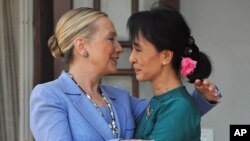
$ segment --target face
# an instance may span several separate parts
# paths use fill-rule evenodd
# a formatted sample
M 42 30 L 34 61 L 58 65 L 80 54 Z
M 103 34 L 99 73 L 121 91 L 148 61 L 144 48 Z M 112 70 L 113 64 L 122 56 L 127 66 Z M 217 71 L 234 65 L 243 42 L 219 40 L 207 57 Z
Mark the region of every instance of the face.
M 151 81 L 158 77 L 162 69 L 162 65 L 160 57 L 160 52 L 159 54 L 153 44 L 148 41 L 140 34 L 135 38 L 135 40 L 133 44 L 133 49 L 131 54 L 129 58 L 130 63 L 132 63 L 135 71 L 137 80 L 142 81 Z
M 95 65 L 97 71 L 101 71 L 101 73 L 105 75 L 106 74 L 115 73 L 117 70 L 117 62 L 119 58 L 119 54 L 122 52 L 122 48 L 117 39 L 117 36 L 116 31 L 112 22 L 106 17 L 103 17 L 98 19 L 95 23 L 95 25 L 96 31 L 88 42 L 89 47 L 88 49 L 89 55 L 90 53 L 89 58 L 90 62 Z

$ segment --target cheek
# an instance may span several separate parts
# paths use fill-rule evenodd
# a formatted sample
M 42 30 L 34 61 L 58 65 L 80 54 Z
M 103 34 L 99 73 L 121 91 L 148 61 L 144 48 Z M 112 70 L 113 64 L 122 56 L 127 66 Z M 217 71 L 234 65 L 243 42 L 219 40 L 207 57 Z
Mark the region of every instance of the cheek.
M 96 51 L 99 52 L 100 52 L 100 53 L 103 58 L 104 59 L 106 59 L 110 58 L 111 54 L 112 56 L 113 50 L 112 48 L 108 46 L 105 46 Z M 103 60 L 103 61 L 104 61 L 104 60 Z
M 157 55 L 153 55 L 155 56 L 150 57 L 145 61 L 147 61 L 147 65 L 146 65 L 149 72 L 154 73 L 159 73 L 160 69 L 161 71 L 162 66 L 160 62 L 159 57 Z
M 160 67 L 160 62 L 159 64 L 160 61 L 157 56 L 153 55 L 155 56 L 148 56 L 142 57 L 141 63 L 142 61 L 143 66 L 150 70 L 154 70 L 156 68 Z
M 110 57 L 115 51 L 115 48 L 113 46 L 110 46 L 106 47 L 103 51 L 105 55 Z
M 149 79 L 160 73 L 162 67 L 160 63 L 159 64 L 159 60 L 153 58 L 149 59 L 141 60 L 141 64 L 144 76 L 145 77 L 147 77 Z
M 159 72 L 160 72 L 162 67 L 161 66 L 158 61 L 159 60 L 152 61 L 154 60 L 150 61 L 151 62 L 147 65 L 146 69 L 147 67 L 147 71 L 146 71 L 150 77 L 151 76 L 153 75 L 154 77 L 155 74 L 159 74 Z

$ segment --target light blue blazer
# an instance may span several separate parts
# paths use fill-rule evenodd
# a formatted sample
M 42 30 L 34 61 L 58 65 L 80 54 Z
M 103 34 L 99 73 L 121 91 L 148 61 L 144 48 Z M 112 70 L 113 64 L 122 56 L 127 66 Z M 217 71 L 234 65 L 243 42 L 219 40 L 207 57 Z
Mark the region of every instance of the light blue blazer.
M 30 99 L 30 125 L 34 138 L 38 141 L 101 141 L 114 139 L 111 130 L 103 117 L 101 117 L 99 113 L 89 99 L 82 93 L 78 87 L 64 71 L 59 78 L 53 81 L 35 86 Z M 132 138 L 134 134 L 135 125 L 136 119 L 137 121 L 148 104 L 148 100 L 140 100 L 131 96 L 127 91 L 112 87 L 106 86 L 100 86 L 100 88 L 103 93 L 111 103 L 114 111 L 119 133 L 119 138 Z
M 63 71 L 59 78 L 53 81 L 46 83 L 37 85 L 33 90 L 30 99 L 30 127 L 36 141 L 103 141 L 114 140 L 111 130 L 108 126 L 107 122 L 100 115 L 94 106 L 86 96 L 86 95 L 82 93 L 78 87 L 68 75 L 68 74 Z M 128 139 L 133 137 L 136 124 L 148 104 L 148 100 L 141 100 L 131 96 L 128 91 L 108 86 L 100 86 L 100 89 L 112 105 L 114 111 L 119 133 L 119 138 Z M 214 107 L 216 105 L 209 103 L 195 91 L 192 95 L 198 104 L 202 115 Z

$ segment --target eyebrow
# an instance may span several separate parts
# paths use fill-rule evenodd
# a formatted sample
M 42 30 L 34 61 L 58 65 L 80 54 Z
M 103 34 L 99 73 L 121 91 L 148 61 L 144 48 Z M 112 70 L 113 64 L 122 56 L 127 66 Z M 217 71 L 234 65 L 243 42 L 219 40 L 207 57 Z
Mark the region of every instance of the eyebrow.
M 135 47 L 139 47 L 140 46 L 138 42 L 133 42 L 133 44 Z
M 117 36 L 117 33 L 113 31 L 112 31 L 108 33 L 110 34 L 109 35 L 113 36 Z

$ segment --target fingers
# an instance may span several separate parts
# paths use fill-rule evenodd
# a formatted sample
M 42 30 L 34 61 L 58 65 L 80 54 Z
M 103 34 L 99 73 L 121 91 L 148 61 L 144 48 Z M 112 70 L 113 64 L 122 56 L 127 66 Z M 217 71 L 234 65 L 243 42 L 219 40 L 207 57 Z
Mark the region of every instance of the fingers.
M 222 96 L 220 92 L 215 88 L 216 89 L 212 91 L 214 92 L 212 92 L 210 101 L 213 101 L 219 103 L 221 102 L 221 98 Z
M 204 87 L 211 89 L 212 89 L 213 85 L 208 79 L 204 79 L 202 82 L 204 86 Z M 212 88 L 210 88 L 210 87 L 211 87 Z
M 200 86 L 204 86 L 202 87 L 209 88 L 211 85 L 213 88 L 213 84 L 207 79 L 204 79 L 203 81 L 199 79 L 196 79 L 194 85 L 195 83 L 195 86 L 199 87 Z
M 206 78 L 203 82 L 203 86 L 209 90 L 209 92 L 213 92 L 215 94 L 217 91 L 216 86 L 207 79 Z
M 196 79 L 194 83 L 195 86 L 200 86 L 202 83 L 203 82 L 199 79 Z
M 216 89 L 215 92 L 216 90 L 215 95 L 217 96 L 214 96 L 218 99 L 215 101 L 220 102 L 221 102 L 221 100 L 222 96 L 220 92 Z
M 196 88 L 200 93 L 203 97 L 209 101 L 213 101 L 219 103 L 217 102 L 221 102 L 221 96 L 220 92 L 218 92 L 216 87 L 212 82 L 207 79 L 202 80 L 204 81 L 197 79 L 194 84 Z

